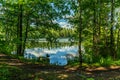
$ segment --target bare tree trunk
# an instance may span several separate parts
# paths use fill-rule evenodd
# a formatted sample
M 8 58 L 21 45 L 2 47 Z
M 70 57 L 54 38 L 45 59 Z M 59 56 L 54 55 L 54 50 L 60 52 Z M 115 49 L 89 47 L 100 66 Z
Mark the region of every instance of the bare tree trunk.
M 100 42 L 101 29 L 101 11 L 102 5 L 101 4 L 101 0 L 98 0 L 98 6 L 99 4 L 98 11 L 98 29 L 99 41 Z
M 118 56 L 117 58 L 119 58 L 119 55 L 118 54 L 120 54 L 119 51 L 120 53 L 119 47 L 120 49 L 119 45 L 120 47 L 120 29 L 118 29 L 117 37 L 117 41 L 116 50 Z
M 97 24 L 98 22 L 97 17 L 98 19 L 97 15 L 96 11 L 97 12 L 96 8 L 97 10 L 96 5 L 96 1 L 93 2 L 94 8 L 94 12 L 93 17 L 94 15 L 93 22 L 93 48 L 94 56 L 98 56 L 98 33 L 97 29 L 98 25 Z
M 100 43 L 100 40 L 101 28 L 100 29 L 101 23 L 101 17 L 100 13 L 101 7 L 101 1 L 99 0 L 95 1 L 93 3 L 94 10 L 92 11 L 94 12 L 93 15 L 93 50 L 94 56 L 98 57 L 100 52 L 100 45 L 99 47 Z
M 23 16 L 22 5 L 19 5 L 19 10 L 20 12 L 18 14 L 18 21 L 17 34 L 18 41 L 17 48 L 17 54 L 23 56 L 22 49 L 22 18 L 23 18 L 22 14 Z
M 114 59 L 115 57 L 115 53 L 116 55 L 115 49 L 114 38 L 114 34 L 113 30 L 114 26 L 113 28 L 114 22 L 114 0 L 111 0 L 111 22 L 110 35 L 110 46 L 111 54 L 110 52 L 111 56 L 113 56 Z
M 28 36 L 28 32 L 29 26 L 30 25 L 29 22 L 29 14 L 26 19 L 26 25 L 25 36 L 23 44 L 23 49 L 22 53 L 24 53 L 26 46 L 26 41 Z
M 79 19 L 79 29 L 78 27 L 79 31 L 79 58 L 80 66 L 80 70 L 82 70 L 82 53 L 81 48 L 82 36 L 82 8 L 81 3 L 82 5 L 82 0 L 78 0 L 79 4 L 79 9 L 80 7 L 79 14 L 80 14 Z

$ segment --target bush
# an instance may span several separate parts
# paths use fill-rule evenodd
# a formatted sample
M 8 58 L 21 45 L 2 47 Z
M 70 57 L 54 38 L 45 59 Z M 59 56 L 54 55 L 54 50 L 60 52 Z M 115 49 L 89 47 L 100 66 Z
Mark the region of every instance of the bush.
M 111 57 L 103 58 L 104 57 L 101 58 L 99 64 L 100 62 L 100 65 L 104 66 L 108 66 L 112 65 L 113 61 Z
M 21 80 L 21 78 L 20 74 L 22 74 L 22 73 L 21 69 L 17 68 L 18 67 L 13 67 L 5 65 L 1 65 L 3 66 L 0 66 L 0 80 Z
M 3 53 L 9 53 L 13 50 L 12 49 L 13 46 L 9 43 L 3 40 L 0 40 L 0 52 Z

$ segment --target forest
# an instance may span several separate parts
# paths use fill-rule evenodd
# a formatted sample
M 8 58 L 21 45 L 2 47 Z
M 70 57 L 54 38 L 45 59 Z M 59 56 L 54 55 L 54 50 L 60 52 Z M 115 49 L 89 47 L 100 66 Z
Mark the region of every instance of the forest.
M 0 0 L 0 80 L 120 80 L 120 22 L 120 0 Z

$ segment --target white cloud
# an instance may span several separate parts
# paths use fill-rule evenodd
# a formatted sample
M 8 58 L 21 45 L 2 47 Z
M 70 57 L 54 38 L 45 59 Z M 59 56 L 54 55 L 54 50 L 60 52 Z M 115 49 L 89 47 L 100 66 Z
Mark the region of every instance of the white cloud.
M 69 23 L 65 22 L 59 22 L 59 25 L 64 28 L 71 28 L 71 25 Z

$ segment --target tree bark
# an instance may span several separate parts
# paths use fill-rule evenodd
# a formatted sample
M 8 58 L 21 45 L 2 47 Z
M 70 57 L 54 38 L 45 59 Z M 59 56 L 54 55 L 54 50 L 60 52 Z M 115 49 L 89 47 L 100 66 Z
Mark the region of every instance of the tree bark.
M 119 47 L 120 49 L 119 45 L 120 47 L 120 28 L 118 29 L 117 38 L 117 42 L 116 49 L 117 55 L 120 54 L 119 51 L 120 53 Z M 119 58 L 118 56 L 117 58 Z
M 29 22 L 29 14 L 26 19 L 26 25 L 25 36 L 23 44 L 23 49 L 22 53 L 24 53 L 26 46 L 26 41 L 28 36 L 28 32 L 29 26 L 30 25 Z
M 98 42 L 98 33 L 97 28 L 98 24 L 97 26 L 98 19 L 97 21 L 98 17 L 97 19 L 97 15 L 96 11 L 97 13 L 96 6 L 96 1 L 94 1 L 93 4 L 94 9 L 93 12 L 94 12 L 93 15 L 93 50 L 94 56 L 98 56 L 98 44 L 97 46 Z
M 17 46 L 17 53 L 18 55 L 23 56 L 22 49 L 22 22 L 23 16 L 22 5 L 19 5 L 19 10 L 18 17 L 18 21 L 17 34 L 18 41 Z
M 116 55 L 115 50 L 114 37 L 113 27 L 114 28 L 113 26 L 114 24 L 114 0 L 111 0 L 111 22 L 110 35 L 110 47 L 111 53 L 110 53 L 113 58 L 115 58 L 115 53 Z
M 78 27 L 79 31 L 78 30 L 79 34 L 79 57 L 80 67 L 79 67 L 81 71 L 82 69 L 82 61 L 83 63 L 82 58 L 82 53 L 81 48 L 82 36 L 82 4 L 81 6 L 82 0 L 78 0 L 79 4 L 79 9 L 80 7 L 79 14 L 80 14 L 79 19 L 79 29 Z

